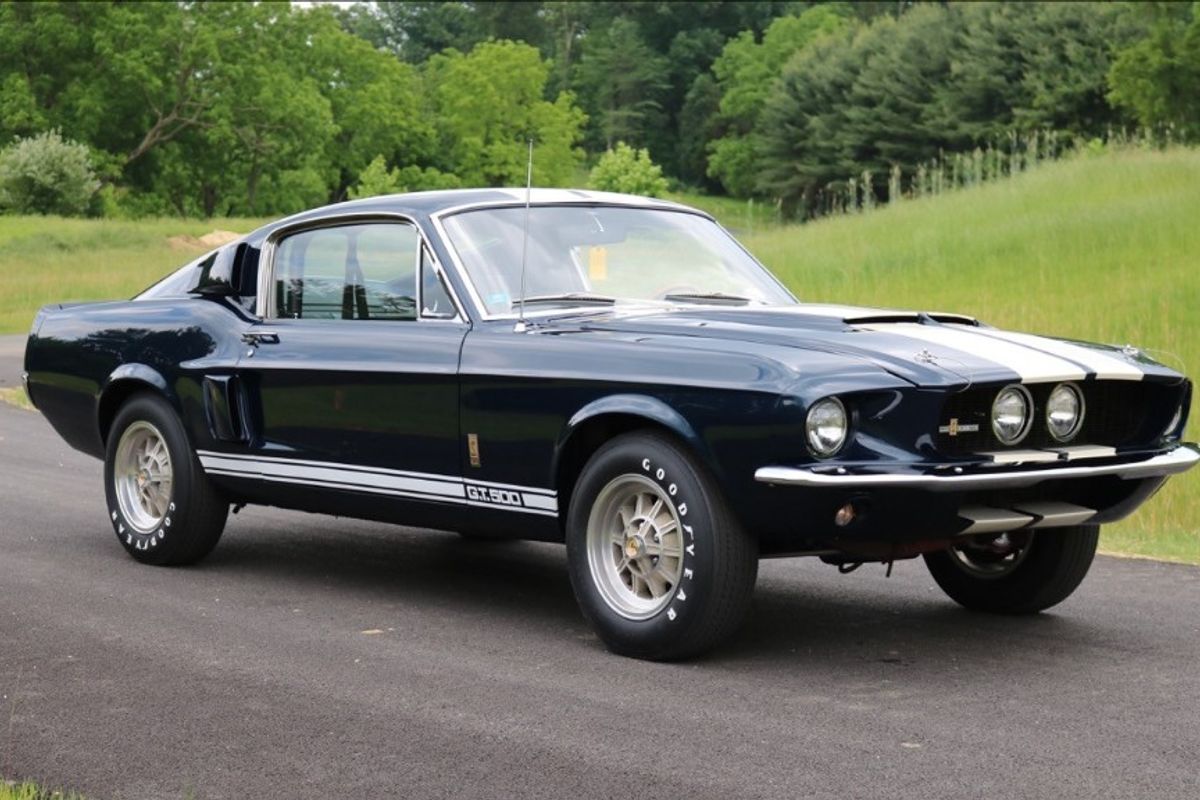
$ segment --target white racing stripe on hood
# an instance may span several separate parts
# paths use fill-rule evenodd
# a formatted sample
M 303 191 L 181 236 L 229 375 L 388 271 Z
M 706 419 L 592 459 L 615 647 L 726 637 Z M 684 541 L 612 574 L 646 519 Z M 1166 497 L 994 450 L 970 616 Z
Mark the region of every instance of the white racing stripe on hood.
M 973 331 L 980 335 L 1011 342 L 1042 351 L 1080 364 L 1094 373 L 1097 379 L 1141 381 L 1145 375 L 1144 371 L 1132 363 L 1097 350 L 1058 340 L 1028 334 L 989 329 Z
M 868 330 L 902 336 L 925 343 L 944 346 L 994 362 L 1016 373 L 1022 382 L 1041 382 L 1083 380 L 1088 374 L 1081 366 L 1033 348 L 987 336 L 981 336 L 975 329 L 944 325 L 927 325 L 916 323 L 884 323 L 880 324 L 856 326 Z

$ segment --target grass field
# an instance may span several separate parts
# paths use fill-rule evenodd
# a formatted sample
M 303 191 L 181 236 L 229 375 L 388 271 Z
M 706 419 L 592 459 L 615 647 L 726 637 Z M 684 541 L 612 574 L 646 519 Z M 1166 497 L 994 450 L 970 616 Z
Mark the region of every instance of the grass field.
M 963 312 L 1004 327 L 1114 343 L 1134 342 L 1169 364 L 1197 374 L 1200 360 L 1200 151 L 1179 149 L 1162 152 L 1125 151 L 1049 164 L 1013 179 L 856 216 L 829 219 L 803 226 L 779 226 L 772 208 L 734 200 L 680 195 L 676 199 L 706 208 L 739 234 L 745 243 L 805 300 Z M 127 297 L 200 252 L 173 249 L 167 238 L 182 234 L 196 236 L 215 229 L 248 231 L 258 220 L 144 221 L 72 220 L 0 216 L 0 332 L 25 332 L 37 307 L 50 301 Z M 1105 530 L 1105 549 L 1200 563 L 1200 473 L 1178 478 L 1129 521 Z
M 1049 164 L 1013 179 L 860 215 L 825 220 L 810 225 L 780 227 L 743 237 L 744 243 L 805 300 L 968 313 L 1000 327 L 1120 344 L 1134 342 L 1165 363 L 1197 375 L 1200 358 L 1200 150 L 1177 149 L 1164 152 L 1127 151 Z M 1200 563 L 1200 472 L 1177 478 L 1128 521 L 1106 529 L 1101 545 L 1111 551 L 1145 554 Z
M 46 303 L 73 300 L 127 298 L 203 252 L 204 248 L 188 248 L 168 242 L 171 237 L 186 236 L 198 237 L 216 229 L 245 233 L 260 225 L 260 221 L 243 219 L 123 221 L 4 216 L 0 214 L 0 333 L 26 333 L 37 309 Z

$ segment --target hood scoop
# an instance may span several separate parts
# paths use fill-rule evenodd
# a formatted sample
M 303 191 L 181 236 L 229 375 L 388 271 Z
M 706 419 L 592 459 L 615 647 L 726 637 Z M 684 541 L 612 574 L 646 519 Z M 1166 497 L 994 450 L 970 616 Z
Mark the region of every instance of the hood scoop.
M 865 325 L 906 323 L 929 324 L 955 324 L 976 327 L 980 326 L 979 320 L 969 316 L 940 312 L 919 312 L 883 311 L 847 316 L 843 318 L 843 322 L 850 325 Z

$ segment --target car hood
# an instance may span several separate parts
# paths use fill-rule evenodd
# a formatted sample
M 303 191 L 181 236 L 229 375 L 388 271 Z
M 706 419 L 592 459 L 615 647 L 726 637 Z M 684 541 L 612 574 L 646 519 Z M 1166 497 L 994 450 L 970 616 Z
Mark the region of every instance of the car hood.
M 651 336 L 687 337 L 692 344 L 727 342 L 744 350 L 747 344 L 792 354 L 786 360 L 798 369 L 804 366 L 803 352 L 821 353 L 870 363 L 917 386 L 945 386 L 1004 381 L 1042 382 L 1093 379 L 1141 380 L 1150 376 L 1179 381 L 1181 375 L 1155 362 L 1139 350 L 1002 331 L 965 316 L 935 312 L 917 312 L 830 305 L 800 304 L 792 306 L 714 307 L 685 306 L 668 309 L 614 308 L 599 314 L 557 319 L 547 327 Z

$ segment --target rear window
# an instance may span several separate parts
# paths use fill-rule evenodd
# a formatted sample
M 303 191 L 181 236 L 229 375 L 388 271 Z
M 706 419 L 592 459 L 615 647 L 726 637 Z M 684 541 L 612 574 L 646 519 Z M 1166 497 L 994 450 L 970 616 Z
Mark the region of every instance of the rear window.
M 211 267 L 217 256 L 218 251 L 214 251 L 181 267 L 137 295 L 133 299 L 150 299 L 183 296 L 196 287 L 206 267 Z

